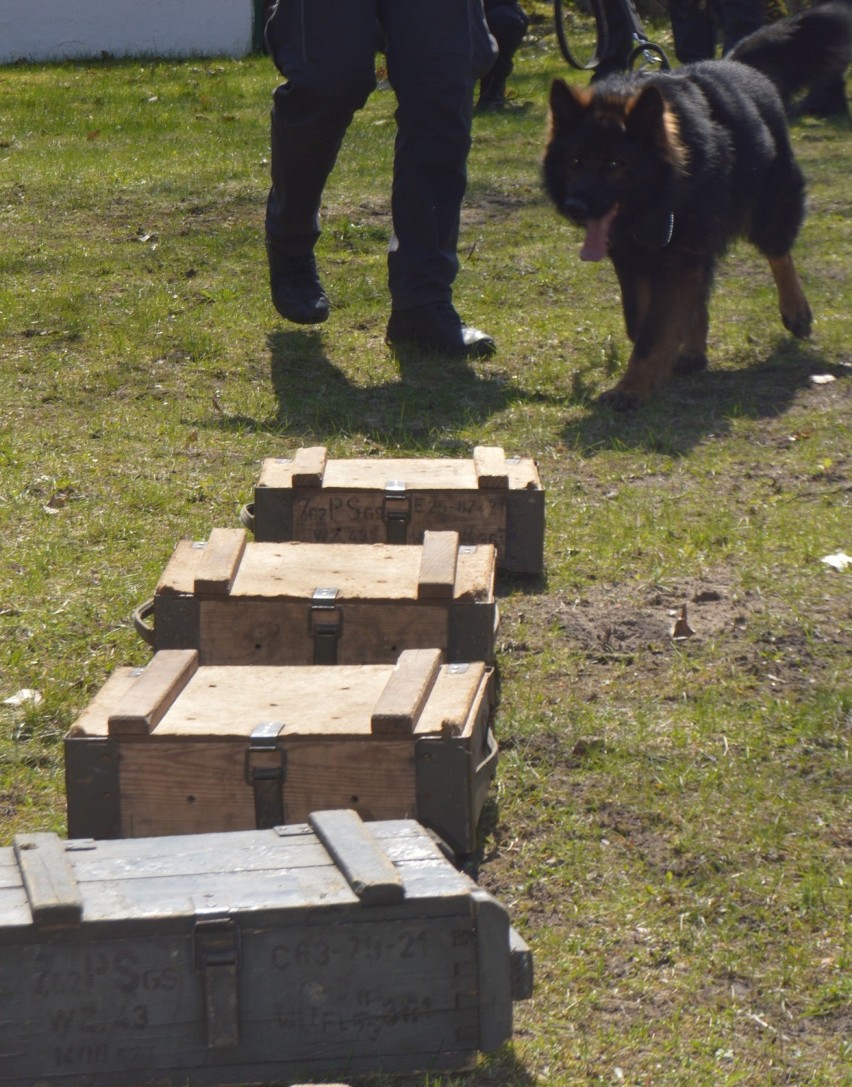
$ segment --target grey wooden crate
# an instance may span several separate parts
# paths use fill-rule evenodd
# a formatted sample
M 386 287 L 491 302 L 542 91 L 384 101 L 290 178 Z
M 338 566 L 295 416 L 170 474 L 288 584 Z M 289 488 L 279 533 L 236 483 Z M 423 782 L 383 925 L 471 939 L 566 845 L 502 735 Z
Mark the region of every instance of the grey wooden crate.
M 62 840 L 51 834 L 20 835 L 0 855 L 0 1084 L 4 1087 L 138 1087 L 151 1082 L 202 1085 L 331 1079 L 363 1074 L 451 1071 L 472 1066 L 478 1051 L 492 1051 L 512 1036 L 512 1001 L 527 997 L 532 987 L 532 958 L 498 902 L 450 865 L 421 826 L 409 820 L 364 824 L 351 810 L 314 813 L 308 823 L 239 833 L 111 841 Z
M 199 666 L 197 650 L 160 650 L 144 669 L 117 668 L 68 732 L 65 743 L 68 832 L 71 837 L 116 838 L 248 829 L 304 820 L 313 809 L 351 807 L 366 819 L 415 818 L 438 833 L 459 854 L 475 849 L 477 823 L 497 766 L 498 748 L 493 729 L 496 676 L 483 662 L 442 664 L 439 650 L 404 650 L 396 664 L 312 666 Z
M 498 569 L 511 573 L 538 574 L 543 570 L 545 516 L 544 492 L 535 461 L 528 457 L 506 457 L 501 447 L 477 447 L 470 459 L 432 458 L 369 458 L 329 459 L 324 446 L 299 449 L 292 458 L 266 458 L 254 490 L 254 500 L 243 508 L 242 519 L 258 541 L 302 540 L 308 542 L 418 544 L 426 530 L 457 530 L 462 544 L 473 545 L 492 543 L 496 548 Z
M 403 649 L 440 648 L 447 661 L 494 661 L 498 611 L 494 596 L 495 552 L 493 545 L 460 546 L 457 532 L 426 532 L 421 546 L 316 544 L 295 542 L 267 543 L 247 541 L 245 529 L 214 528 L 208 541 L 180 541 L 158 582 L 154 596 L 134 614 L 138 632 L 155 649 L 198 648 L 202 664 L 365 664 L 395 662 Z

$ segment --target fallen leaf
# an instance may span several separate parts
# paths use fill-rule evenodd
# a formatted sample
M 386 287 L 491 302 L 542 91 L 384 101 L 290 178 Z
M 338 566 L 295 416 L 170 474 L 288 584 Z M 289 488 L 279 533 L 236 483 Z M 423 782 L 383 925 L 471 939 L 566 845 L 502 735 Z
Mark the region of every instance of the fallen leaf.
M 674 624 L 671 635 L 673 640 L 684 640 L 694 635 L 696 633 L 689 625 L 687 618 L 687 606 L 684 604 L 681 609 L 678 617 Z
M 827 565 L 839 571 L 847 569 L 852 563 L 852 557 L 843 552 L 837 552 L 823 557 L 821 561 Z
M 43 701 L 43 697 L 40 692 L 34 689 L 23 688 L 19 690 L 13 695 L 5 699 L 3 704 L 11 706 L 20 706 L 28 703 L 34 705 L 38 705 Z

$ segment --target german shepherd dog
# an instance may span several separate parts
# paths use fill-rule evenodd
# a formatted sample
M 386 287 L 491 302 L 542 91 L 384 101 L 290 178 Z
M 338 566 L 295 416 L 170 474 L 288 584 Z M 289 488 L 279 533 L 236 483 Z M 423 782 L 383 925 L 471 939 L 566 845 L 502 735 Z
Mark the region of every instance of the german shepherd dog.
M 611 76 L 580 90 L 556 79 L 551 86 L 549 138 L 543 161 L 544 186 L 559 212 L 586 232 L 580 258 L 591 262 L 611 257 L 620 287 L 627 334 L 633 346 L 625 374 L 600 400 L 616 410 L 631 410 L 673 373 L 692 373 L 707 367 L 708 304 L 716 262 L 736 237 L 746 237 L 767 258 L 777 289 L 783 324 L 796 337 L 805 338 L 811 333 L 812 315 L 790 253 L 805 215 L 805 183 L 790 146 L 785 110 L 793 95 L 829 72 L 844 74 L 852 52 L 852 3 L 835 0 L 749 35 L 724 59 L 687 65 L 674 71 Z

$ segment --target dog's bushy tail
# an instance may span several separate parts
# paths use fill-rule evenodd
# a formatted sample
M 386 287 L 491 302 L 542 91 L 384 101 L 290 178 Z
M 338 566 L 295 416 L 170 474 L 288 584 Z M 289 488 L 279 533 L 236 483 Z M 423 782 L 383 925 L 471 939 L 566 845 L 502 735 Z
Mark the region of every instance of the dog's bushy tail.
M 845 94 L 842 90 L 843 76 L 852 57 L 852 0 L 830 0 L 793 16 L 769 25 L 750 35 L 737 44 L 727 57 L 758 69 L 774 83 L 786 105 L 798 93 L 804 90 L 817 90 L 830 81 L 840 85 L 845 108 Z

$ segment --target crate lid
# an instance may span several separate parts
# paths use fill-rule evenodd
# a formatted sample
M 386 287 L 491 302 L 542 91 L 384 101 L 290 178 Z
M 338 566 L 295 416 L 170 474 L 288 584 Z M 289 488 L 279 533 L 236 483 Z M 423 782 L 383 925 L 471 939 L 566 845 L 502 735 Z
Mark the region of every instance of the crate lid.
M 404 650 L 396 664 L 312 666 L 199 666 L 196 650 L 160 650 L 143 669 L 117 669 L 69 732 L 69 738 L 109 736 L 128 741 L 247 740 L 261 724 L 275 724 L 280 739 L 337 737 L 358 738 L 383 737 L 468 736 L 473 726 L 474 711 L 484 692 L 493 686 L 493 670 L 482 662 L 442 664 L 439 650 Z
M 310 601 L 318 590 L 333 591 L 337 603 L 364 601 L 383 602 L 453 600 L 493 603 L 496 556 L 494 545 L 460 546 L 457 531 L 428 531 L 420 545 L 308 543 L 293 541 L 275 543 L 247 541 L 245 529 L 213 529 L 208 541 L 180 541 L 156 586 L 156 596 L 191 595 Z
M 64 841 L 53 834 L 19 835 L 13 847 L 0 848 L 0 941 L 21 926 L 61 929 L 84 924 L 171 921 L 272 911 L 299 911 L 336 908 L 398 911 L 428 901 L 430 915 L 463 911 L 475 885 L 448 862 L 428 832 L 412 819 L 364 823 L 354 811 L 314 812 L 309 822 L 264 830 L 98 841 L 80 839 Z
M 267 458 L 263 463 L 257 486 L 283 488 L 321 488 L 325 490 L 386 490 L 389 483 L 407 490 L 474 490 L 542 489 L 535 460 L 529 457 L 506 457 L 501 447 L 475 447 L 472 458 L 392 458 L 380 457 L 333 459 L 328 457 L 324 446 L 298 449 L 292 458 Z

